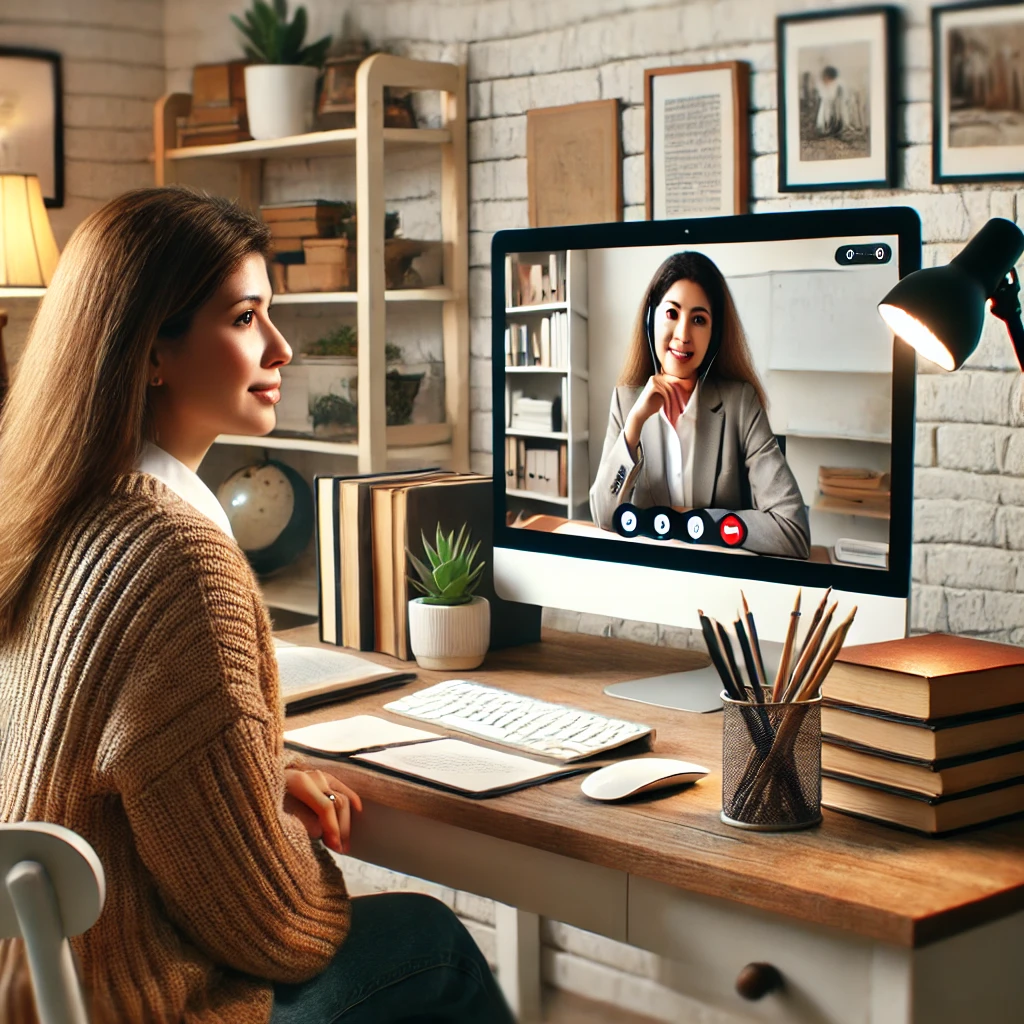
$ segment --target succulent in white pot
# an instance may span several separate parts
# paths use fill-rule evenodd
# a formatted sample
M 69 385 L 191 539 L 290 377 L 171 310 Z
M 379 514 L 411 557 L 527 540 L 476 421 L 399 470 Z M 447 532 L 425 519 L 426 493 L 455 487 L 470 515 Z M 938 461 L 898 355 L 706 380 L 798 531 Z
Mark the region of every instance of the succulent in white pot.
M 270 139 L 306 133 L 313 128 L 316 86 L 332 38 L 328 35 L 307 46 L 303 46 L 307 28 L 307 15 L 304 7 L 298 7 L 292 20 L 288 20 L 287 0 L 253 0 L 253 7 L 244 14 L 244 21 L 231 14 L 231 21 L 244 37 L 244 51 L 251 64 L 244 69 L 247 113 L 250 132 L 255 139 Z
M 470 548 L 470 538 L 464 523 L 457 537 L 451 532 L 446 536 L 438 523 L 433 547 L 421 532 L 425 562 L 406 551 L 419 579 L 410 576 L 410 581 L 424 596 L 409 601 L 410 646 L 418 664 L 424 669 L 459 670 L 477 668 L 484 659 L 490 643 L 490 607 L 487 599 L 474 593 L 484 569 L 484 562 L 476 562 L 480 541 Z

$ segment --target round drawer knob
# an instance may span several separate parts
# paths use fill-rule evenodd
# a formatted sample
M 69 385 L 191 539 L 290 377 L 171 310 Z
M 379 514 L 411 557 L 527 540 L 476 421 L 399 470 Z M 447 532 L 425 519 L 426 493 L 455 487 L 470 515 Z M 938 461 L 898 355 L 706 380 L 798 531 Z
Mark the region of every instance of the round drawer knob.
M 767 963 L 749 963 L 741 970 L 736 980 L 736 990 L 741 997 L 750 1001 L 757 1001 L 767 994 L 782 988 L 783 984 L 783 978 L 780 972 L 772 965 Z

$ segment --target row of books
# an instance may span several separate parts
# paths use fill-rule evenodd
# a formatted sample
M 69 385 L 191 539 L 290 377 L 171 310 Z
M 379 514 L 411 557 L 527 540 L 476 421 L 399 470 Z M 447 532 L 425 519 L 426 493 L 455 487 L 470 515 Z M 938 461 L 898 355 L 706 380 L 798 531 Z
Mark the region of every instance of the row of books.
M 509 322 L 505 329 L 505 365 L 510 366 L 534 366 L 567 368 L 569 360 L 569 317 L 566 311 L 556 311 L 530 324 Z
M 566 382 L 562 380 L 562 394 L 551 398 L 540 398 L 528 396 L 519 390 L 511 390 L 509 397 L 507 426 L 513 430 L 546 434 L 553 432 L 565 431 L 567 427 L 566 417 L 567 405 L 565 400 Z
M 524 438 L 506 437 L 505 468 L 507 490 L 532 491 L 540 494 L 558 497 L 568 497 L 567 446 L 564 442 L 556 447 L 538 447 L 529 445 Z
M 363 650 L 374 650 L 403 659 L 410 659 L 407 601 L 419 594 L 410 584 L 409 550 L 421 558 L 423 534 L 432 539 L 439 522 L 445 533 L 466 526 L 486 565 L 476 592 L 491 602 L 491 647 L 540 640 L 540 608 L 504 602 L 496 596 L 493 584 L 493 486 L 491 477 L 472 474 L 457 474 L 437 469 L 354 476 L 318 475 L 315 479 L 320 641 Z
M 943 634 L 928 635 L 844 649 L 823 684 L 822 802 L 827 807 L 930 834 L 949 832 L 1024 812 L 1024 651 L 1020 647 Z
M 517 307 L 566 301 L 566 252 L 557 252 L 540 256 L 520 254 L 510 254 L 505 256 L 505 307 Z

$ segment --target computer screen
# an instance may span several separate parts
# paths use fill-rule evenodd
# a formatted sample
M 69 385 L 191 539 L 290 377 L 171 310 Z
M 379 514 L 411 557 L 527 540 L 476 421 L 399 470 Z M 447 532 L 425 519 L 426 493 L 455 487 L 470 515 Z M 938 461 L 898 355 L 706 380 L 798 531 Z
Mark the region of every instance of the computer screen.
M 492 250 L 493 411 L 496 546 L 606 563 L 637 566 L 906 598 L 909 586 L 914 416 L 914 356 L 908 346 L 894 338 L 877 313 L 877 304 L 895 283 L 920 264 L 920 226 L 914 210 L 890 208 L 568 227 L 498 232 Z

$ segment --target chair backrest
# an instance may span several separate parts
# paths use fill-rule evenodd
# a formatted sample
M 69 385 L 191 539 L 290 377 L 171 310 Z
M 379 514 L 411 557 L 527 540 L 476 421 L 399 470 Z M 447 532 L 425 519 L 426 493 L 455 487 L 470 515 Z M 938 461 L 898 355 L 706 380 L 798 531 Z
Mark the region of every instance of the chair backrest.
M 42 822 L 0 823 L 0 923 L 0 938 L 23 938 L 25 946 L 40 1024 L 88 1024 L 84 1003 L 67 937 L 85 932 L 99 917 L 105 898 L 105 878 L 102 866 L 92 846 L 75 832 L 58 825 Z

